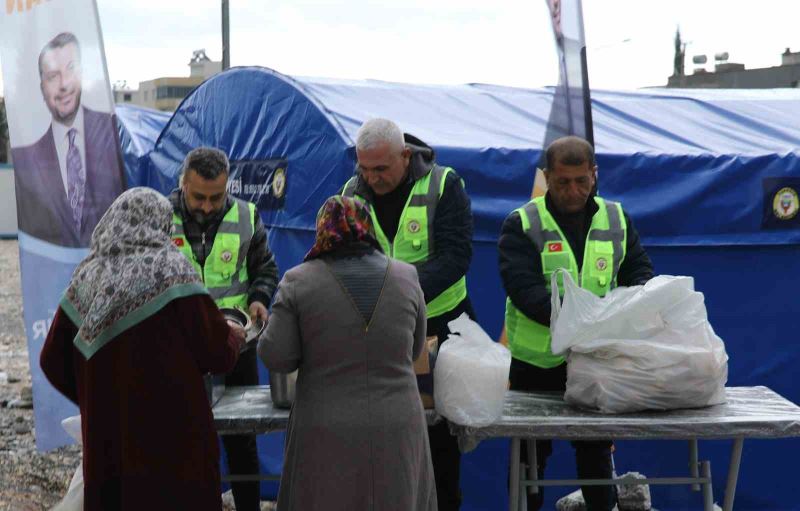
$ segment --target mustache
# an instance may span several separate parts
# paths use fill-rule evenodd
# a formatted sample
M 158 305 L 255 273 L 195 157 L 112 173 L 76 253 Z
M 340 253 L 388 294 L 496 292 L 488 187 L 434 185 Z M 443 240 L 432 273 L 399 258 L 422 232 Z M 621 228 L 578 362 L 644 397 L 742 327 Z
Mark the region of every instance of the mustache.
M 190 213 L 195 221 L 202 224 L 206 223 L 215 215 L 215 211 L 207 214 L 200 210 L 195 210 Z

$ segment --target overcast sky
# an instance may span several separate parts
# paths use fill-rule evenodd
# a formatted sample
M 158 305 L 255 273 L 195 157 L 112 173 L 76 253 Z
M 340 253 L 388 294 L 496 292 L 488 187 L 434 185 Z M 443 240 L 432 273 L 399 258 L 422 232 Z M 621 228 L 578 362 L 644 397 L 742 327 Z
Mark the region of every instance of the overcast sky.
M 457 83 L 478 82 L 527 87 L 553 84 L 558 78 L 545 0 L 348 0 L 341 2 L 318 0 L 230 0 L 232 65 L 264 65 L 290 75 L 374 79 L 422 83 Z M 692 69 L 691 55 L 706 54 L 728 51 L 731 62 L 743 63 L 749 68 L 779 66 L 781 53 L 788 47 L 800 52 L 800 0 L 583 0 L 591 87 L 625 89 L 664 85 L 672 72 L 674 31 L 679 24 L 687 47 L 686 72 Z M 124 80 L 135 88 L 139 81 L 165 76 L 188 76 L 188 62 L 194 49 L 205 48 L 212 59 L 221 60 L 220 0 L 98 0 L 111 82 Z

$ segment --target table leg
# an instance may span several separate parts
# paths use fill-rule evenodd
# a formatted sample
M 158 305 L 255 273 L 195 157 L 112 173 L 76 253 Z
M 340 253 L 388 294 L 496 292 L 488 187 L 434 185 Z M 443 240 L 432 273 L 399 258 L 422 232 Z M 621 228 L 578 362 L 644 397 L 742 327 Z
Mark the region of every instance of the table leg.
M 743 446 L 743 438 L 736 438 L 733 444 L 727 479 L 724 501 L 723 511 L 732 511 L 737 484 Z
M 714 511 L 713 489 L 712 485 L 711 476 L 710 461 L 704 461 L 700 462 L 700 469 L 702 477 L 707 479 L 708 482 L 703 483 L 704 511 Z
M 528 479 L 532 481 L 538 481 L 538 456 L 535 439 L 526 439 L 527 449 L 528 475 Z M 539 486 L 533 485 L 527 488 L 528 495 L 536 495 L 539 491 Z
M 518 511 L 519 506 L 520 474 L 520 448 L 521 442 L 520 438 L 511 438 L 511 450 L 509 462 L 509 511 Z
M 699 474 L 698 465 L 698 439 L 689 440 L 689 457 L 690 477 L 697 478 Z M 700 484 L 692 484 L 691 487 L 692 491 L 700 491 Z

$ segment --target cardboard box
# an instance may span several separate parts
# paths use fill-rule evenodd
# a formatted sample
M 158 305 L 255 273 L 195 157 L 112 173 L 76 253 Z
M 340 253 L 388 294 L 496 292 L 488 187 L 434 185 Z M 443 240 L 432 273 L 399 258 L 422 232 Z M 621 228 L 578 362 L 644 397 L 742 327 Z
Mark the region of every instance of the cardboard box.
M 421 376 L 432 379 L 432 369 L 430 363 L 431 355 L 435 356 L 438 350 L 438 339 L 436 336 L 426 337 L 425 346 L 420 355 L 414 362 L 414 371 L 418 378 L 418 383 Z M 433 396 L 429 393 L 420 390 L 420 397 L 424 408 L 429 409 L 434 408 Z

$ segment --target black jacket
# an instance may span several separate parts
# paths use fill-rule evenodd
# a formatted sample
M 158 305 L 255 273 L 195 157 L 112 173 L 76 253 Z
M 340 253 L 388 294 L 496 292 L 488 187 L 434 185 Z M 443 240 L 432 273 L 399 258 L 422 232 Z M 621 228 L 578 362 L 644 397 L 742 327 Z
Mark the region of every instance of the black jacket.
M 515 210 L 504 220 L 498 244 L 500 274 L 507 295 L 515 306 L 528 317 L 544 325 L 549 325 L 551 311 L 550 294 L 547 290 L 542 268 L 540 255 L 531 240 L 523 233 L 521 219 Z M 626 255 L 621 263 L 617 279 L 618 286 L 627 286 L 643 284 L 653 277 L 653 267 L 649 257 L 641 246 L 639 237 L 628 214 L 624 213 L 627 229 Z M 545 199 L 548 211 L 552 214 L 568 241 L 575 257 L 578 268 L 582 267 L 585 244 L 592 218 L 598 210 L 597 204 L 590 198 L 585 209 L 576 215 L 565 215 L 557 213 L 548 194 Z
M 416 264 L 419 280 L 427 302 L 439 295 L 465 275 L 470 265 L 472 254 L 473 221 L 470 200 L 460 182 L 460 178 L 454 171 L 447 174 L 442 195 L 437 205 L 434 221 L 434 252 L 425 263 Z M 402 211 L 415 182 L 427 175 L 435 163 L 435 150 L 415 137 L 405 134 L 406 145 L 412 150 L 407 180 L 392 192 L 383 196 L 376 196 L 356 171 L 356 184 L 355 193 L 367 200 L 374 209 L 382 230 L 390 241 L 394 240 Z M 427 335 L 438 335 L 445 331 L 447 322 L 464 312 L 475 317 L 468 297 L 453 310 L 428 321 Z
M 273 255 L 268 246 L 266 229 L 261 220 L 257 210 L 255 212 L 253 221 L 254 231 L 249 247 L 246 261 L 250 284 L 248 292 L 248 304 L 257 301 L 269 306 L 276 288 L 278 280 L 278 269 Z M 201 267 L 211 251 L 216 233 L 224 215 L 234 205 L 234 199 L 227 193 L 225 204 L 210 224 L 205 231 L 205 247 L 203 243 L 203 231 L 201 227 L 193 218 L 186 208 L 181 189 L 174 189 L 169 197 L 174 212 L 183 219 L 184 233 L 191 246 L 194 255 Z

